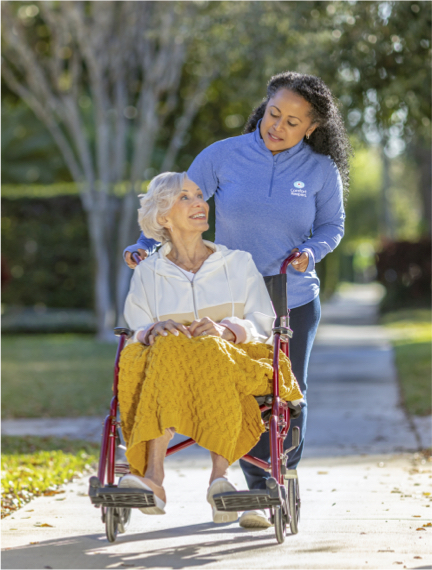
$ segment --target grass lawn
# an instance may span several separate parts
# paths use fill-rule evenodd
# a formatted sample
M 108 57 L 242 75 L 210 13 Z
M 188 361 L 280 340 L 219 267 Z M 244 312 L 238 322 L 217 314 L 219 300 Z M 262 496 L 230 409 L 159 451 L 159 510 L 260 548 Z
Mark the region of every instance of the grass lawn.
M 432 390 L 431 382 L 432 372 L 431 368 L 432 336 L 431 310 L 402 310 L 386 314 L 382 319 L 382 323 L 389 331 L 394 346 L 396 363 L 403 402 L 408 412 L 414 415 L 426 415 L 432 412 L 431 394 Z
M 103 415 L 107 413 L 110 401 L 116 345 L 99 343 L 90 335 L 56 334 L 58 335 L 26 335 L 12 336 L 2 335 L 2 419 L 26 417 L 63 417 L 72 416 Z
M 83 441 L 74 441 L 50 437 L 43 437 L 30 436 L 24 437 L 2 436 L 1 480 L 2 494 L 1 514 L 2 518 L 11 514 L 36 496 L 43 495 L 59 495 L 58 501 L 63 500 L 62 491 L 59 487 L 64 483 L 82 475 L 98 462 L 99 445 Z

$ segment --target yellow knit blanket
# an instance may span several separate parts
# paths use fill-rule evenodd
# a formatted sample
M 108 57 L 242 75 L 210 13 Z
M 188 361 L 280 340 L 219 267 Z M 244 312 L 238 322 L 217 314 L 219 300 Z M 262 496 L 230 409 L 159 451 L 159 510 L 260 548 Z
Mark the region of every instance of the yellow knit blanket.
M 190 339 L 181 334 L 177 337 L 170 334 L 166 337 L 158 337 L 151 348 L 135 342 L 123 349 L 120 362 L 119 399 L 123 433 L 127 446 L 127 456 L 132 473 L 143 476 L 146 469 L 146 443 L 162 435 L 166 428 L 174 427 L 177 432 L 192 438 L 201 446 L 226 458 L 230 464 L 249 452 L 259 440 L 264 427 L 258 405 L 254 397 L 272 393 L 273 347 L 261 343 L 233 344 L 215 336 L 202 336 Z M 281 352 L 280 357 L 281 397 L 287 401 L 299 399 L 303 396 L 292 372 L 289 359 Z

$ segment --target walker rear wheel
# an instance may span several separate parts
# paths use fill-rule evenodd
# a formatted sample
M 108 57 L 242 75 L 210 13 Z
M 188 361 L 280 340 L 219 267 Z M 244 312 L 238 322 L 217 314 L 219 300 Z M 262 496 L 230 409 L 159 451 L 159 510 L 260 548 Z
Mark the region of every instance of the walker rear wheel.
M 290 529 L 292 534 L 298 534 L 298 525 L 300 518 L 300 504 L 301 506 L 299 487 L 299 483 L 298 479 L 288 479 L 288 502 L 290 517 Z

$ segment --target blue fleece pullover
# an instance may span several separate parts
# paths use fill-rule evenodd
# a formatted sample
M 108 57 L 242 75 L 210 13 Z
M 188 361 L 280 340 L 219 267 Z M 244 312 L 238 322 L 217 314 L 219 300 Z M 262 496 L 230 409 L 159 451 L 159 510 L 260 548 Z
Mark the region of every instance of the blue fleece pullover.
M 280 265 L 294 247 L 308 252 L 310 261 L 306 273 L 301 273 L 289 267 L 287 272 L 289 309 L 311 302 L 319 293 L 319 282 L 314 265 L 338 245 L 344 233 L 343 187 L 339 171 L 330 157 L 316 153 L 303 140 L 291 148 L 275 155 L 268 150 L 260 135 L 259 124 L 255 132 L 214 143 L 200 153 L 189 168 L 188 175 L 201 189 L 207 201 L 214 194 L 216 209 L 216 242 L 229 248 L 247 251 L 251 253 L 259 271 L 265 276 L 279 273 Z M 139 248 L 151 250 L 157 243 L 141 235 L 137 243 L 124 251 L 133 251 Z

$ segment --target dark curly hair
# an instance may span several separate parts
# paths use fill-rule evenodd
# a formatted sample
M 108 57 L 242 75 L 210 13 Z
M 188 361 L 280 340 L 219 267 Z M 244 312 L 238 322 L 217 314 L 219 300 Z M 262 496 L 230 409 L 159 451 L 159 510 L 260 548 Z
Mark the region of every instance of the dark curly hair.
M 282 88 L 289 90 L 303 97 L 311 106 L 310 116 L 313 123 L 318 123 L 318 127 L 314 130 L 309 139 L 303 139 L 315 152 L 330 156 L 338 168 L 342 179 L 345 200 L 348 196 L 349 184 L 349 159 L 352 154 L 352 150 L 340 112 L 330 90 L 321 79 L 315 76 L 302 74 L 288 71 L 273 76 L 269 81 L 267 87 L 267 96 L 248 118 L 244 131 L 245 134 L 255 131 L 259 120 L 263 117 L 268 101 Z

